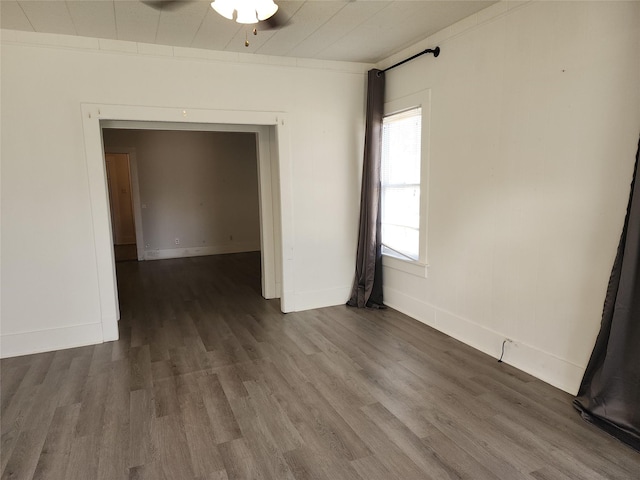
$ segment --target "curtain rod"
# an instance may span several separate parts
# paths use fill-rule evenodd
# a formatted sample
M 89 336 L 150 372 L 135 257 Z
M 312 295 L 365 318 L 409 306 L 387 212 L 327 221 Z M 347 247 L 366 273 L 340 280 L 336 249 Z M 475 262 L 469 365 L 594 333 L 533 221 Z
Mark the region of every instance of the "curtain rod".
M 383 70 L 382 69 L 382 73 L 387 72 L 387 71 L 397 67 L 427 53 L 433 53 L 434 57 L 438 57 L 440 53 L 440 47 L 438 46 L 433 49 L 427 49 L 412 56 L 393 65 Z

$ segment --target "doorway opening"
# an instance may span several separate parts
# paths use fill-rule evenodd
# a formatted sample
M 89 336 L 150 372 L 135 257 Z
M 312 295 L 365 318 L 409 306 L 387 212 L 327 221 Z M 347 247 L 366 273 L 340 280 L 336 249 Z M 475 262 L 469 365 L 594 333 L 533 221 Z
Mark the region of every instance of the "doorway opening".
M 286 114 L 269 112 L 197 110 L 191 111 L 168 108 L 84 104 L 82 108 L 85 143 L 91 200 L 102 323 L 103 341 L 116 340 L 118 336 L 117 322 L 120 316 L 116 282 L 114 250 L 112 244 L 113 236 L 109 208 L 106 168 L 104 160 L 103 128 L 245 132 L 252 132 L 257 137 L 261 261 L 262 271 L 262 296 L 266 298 L 280 298 L 280 309 L 284 312 L 294 311 L 291 283 L 294 262 L 292 243 L 293 232 L 291 194 L 291 167 L 288 149 L 289 137 Z M 136 223 L 136 235 L 138 255 L 143 240 L 137 235 L 141 227 Z
M 258 133 L 248 132 L 103 128 L 103 136 L 116 260 L 151 260 L 261 251 Z M 275 293 L 264 291 L 263 296 L 271 298 L 278 296 L 277 287 Z M 130 166 L 130 180 L 126 177 Z M 136 251 L 135 238 L 139 243 Z
M 262 297 L 269 299 L 280 297 L 281 273 L 278 268 L 276 244 L 279 240 L 276 225 L 277 190 L 274 186 L 268 127 L 227 125 L 181 124 L 157 122 L 105 121 L 101 123 L 105 159 L 121 159 L 121 171 L 110 174 L 107 161 L 107 185 L 116 174 L 123 179 L 116 195 L 111 196 L 111 222 L 114 247 L 114 261 L 118 261 L 118 251 L 132 244 L 132 238 L 137 238 L 136 260 L 157 260 L 228 253 L 260 252 Z M 121 241 L 116 215 L 124 216 L 118 210 L 126 200 L 126 192 L 130 194 L 131 223 L 126 226 L 135 230 Z M 130 169 L 129 192 L 126 186 L 126 158 Z M 106 152 L 118 152 L 113 157 Z

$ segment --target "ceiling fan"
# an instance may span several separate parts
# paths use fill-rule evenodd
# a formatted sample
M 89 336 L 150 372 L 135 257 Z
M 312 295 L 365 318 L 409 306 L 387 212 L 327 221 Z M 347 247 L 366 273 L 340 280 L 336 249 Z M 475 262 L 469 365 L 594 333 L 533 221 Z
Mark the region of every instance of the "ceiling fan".
M 211 7 L 223 17 L 241 24 L 252 25 L 256 25 L 252 29 L 252 34 L 256 36 L 259 31 L 277 30 L 285 26 L 290 21 L 278 6 L 273 0 L 253 0 L 251 3 L 246 0 L 212 0 Z M 162 11 L 171 11 L 182 7 L 195 0 L 139 0 L 144 4 L 154 9 Z M 245 48 L 250 45 L 248 32 L 245 32 Z
M 227 0 L 220 2 L 220 0 L 214 0 L 211 4 L 212 8 L 225 17 L 231 20 L 235 19 L 237 23 L 254 24 L 258 24 L 254 30 L 254 35 L 257 30 L 263 31 L 276 30 L 287 25 L 290 21 L 286 14 L 273 2 L 264 2 L 267 3 L 272 3 L 275 8 L 274 12 L 264 19 L 260 19 L 260 15 L 253 21 L 240 21 L 237 19 L 243 20 L 242 17 L 233 16 L 235 9 Z M 172 11 L 177 10 L 196 0 L 139 0 L 144 4 L 156 10 L 163 11 Z M 213 4 L 222 3 L 223 7 L 227 11 L 223 13 Z

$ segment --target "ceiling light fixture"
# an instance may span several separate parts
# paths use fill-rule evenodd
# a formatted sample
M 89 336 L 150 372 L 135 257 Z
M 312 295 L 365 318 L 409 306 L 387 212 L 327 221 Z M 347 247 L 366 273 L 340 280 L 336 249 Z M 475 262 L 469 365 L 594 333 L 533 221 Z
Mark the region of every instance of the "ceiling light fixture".
M 235 19 L 237 23 L 246 24 L 254 24 L 267 19 L 274 15 L 278 9 L 278 7 L 273 0 L 214 0 L 211 4 L 212 8 L 223 17 L 234 20 L 234 12 L 237 12 Z

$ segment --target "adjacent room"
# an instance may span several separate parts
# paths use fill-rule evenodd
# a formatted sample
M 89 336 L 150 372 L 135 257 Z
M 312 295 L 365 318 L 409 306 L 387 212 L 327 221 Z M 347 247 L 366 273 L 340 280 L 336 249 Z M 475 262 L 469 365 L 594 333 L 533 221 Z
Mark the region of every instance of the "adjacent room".
M 0 468 L 2 479 L 225 479 L 640 479 L 639 289 L 640 193 L 635 194 L 640 130 L 640 1 L 483 1 L 479 0 L 259 1 L 251 11 L 231 0 L 118 0 L 68 1 L 0 0 L 1 251 L 0 362 L 1 425 Z
M 113 236 L 117 261 L 119 246 L 125 259 L 148 260 L 189 256 L 260 251 L 260 234 L 258 168 L 256 134 L 249 132 L 218 132 L 121 129 L 105 128 L 103 133 Z M 135 254 L 133 259 L 129 251 L 132 245 Z

